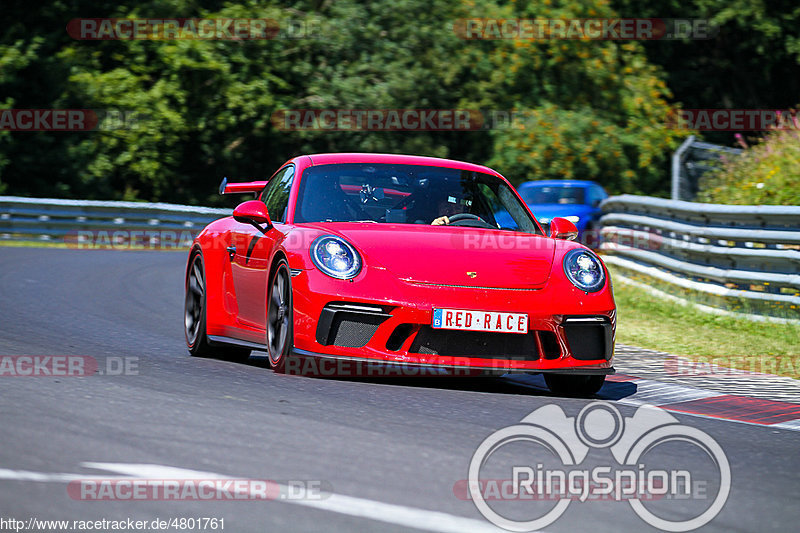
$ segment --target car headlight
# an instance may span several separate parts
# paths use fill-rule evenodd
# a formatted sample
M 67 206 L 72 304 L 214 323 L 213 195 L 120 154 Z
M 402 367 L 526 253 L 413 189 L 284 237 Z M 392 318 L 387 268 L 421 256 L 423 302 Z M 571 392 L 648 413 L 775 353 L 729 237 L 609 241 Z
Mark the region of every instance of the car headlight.
M 351 279 L 360 273 L 362 263 L 361 259 L 355 248 L 342 238 L 332 235 L 324 235 L 315 239 L 312 243 L 310 251 L 311 258 L 316 267 L 324 273 L 338 279 Z
M 599 259 L 592 253 L 586 250 L 578 249 L 569 251 L 564 257 L 563 262 L 563 268 L 566 275 L 570 282 L 578 288 L 586 292 L 596 292 L 603 288 L 605 281 L 605 276 L 604 271 Z
M 574 224 L 578 224 L 580 220 L 580 217 L 576 216 L 566 216 L 565 219 L 573 223 Z

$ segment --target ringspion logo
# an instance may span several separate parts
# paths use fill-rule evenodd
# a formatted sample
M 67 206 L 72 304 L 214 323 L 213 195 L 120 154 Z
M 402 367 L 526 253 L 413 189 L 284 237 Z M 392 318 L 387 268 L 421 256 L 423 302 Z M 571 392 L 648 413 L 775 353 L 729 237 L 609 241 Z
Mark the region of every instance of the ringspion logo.
M 610 403 L 593 401 L 572 418 L 559 405 L 548 405 L 535 410 L 517 423 L 494 432 L 482 441 L 469 462 L 468 479 L 454 483 L 454 494 L 461 499 L 471 499 L 480 513 L 495 525 L 510 531 L 533 531 L 549 526 L 561 517 L 573 502 L 625 501 L 645 523 L 662 530 L 676 532 L 692 531 L 708 523 L 719 513 L 726 502 L 731 488 L 731 469 L 725 453 L 714 439 L 699 429 L 686 425 L 664 410 L 650 406 L 642 406 L 631 416 L 625 417 Z M 592 450 L 610 456 L 608 464 L 588 465 L 586 459 Z M 691 466 L 676 464 L 675 458 L 684 456 L 692 453 Z M 709 468 L 698 472 L 697 463 L 702 460 Z M 520 457 L 532 458 L 530 462 L 520 461 Z M 681 447 L 681 453 L 676 453 L 675 445 Z

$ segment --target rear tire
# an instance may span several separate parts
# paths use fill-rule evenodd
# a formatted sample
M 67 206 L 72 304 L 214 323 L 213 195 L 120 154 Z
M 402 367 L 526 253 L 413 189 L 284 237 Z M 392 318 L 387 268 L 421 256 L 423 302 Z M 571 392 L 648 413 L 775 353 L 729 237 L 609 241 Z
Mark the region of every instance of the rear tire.
M 198 251 L 192 256 L 187 274 L 185 289 L 186 293 L 184 314 L 185 336 L 188 349 L 191 355 L 197 357 L 205 357 L 218 356 L 232 361 L 243 362 L 248 360 L 251 350 L 233 346 L 212 346 L 209 342 L 206 331 L 206 298 L 204 268 L 201 255 Z
M 198 357 L 207 357 L 211 355 L 211 350 L 206 333 L 206 312 L 205 279 L 202 258 L 200 253 L 194 253 L 191 257 L 186 279 L 185 291 L 184 321 L 186 342 L 190 355 Z
M 559 396 L 574 397 L 590 397 L 597 393 L 603 385 L 605 380 L 605 375 L 579 375 L 557 374 L 545 373 L 544 376 L 546 384 L 552 393 Z

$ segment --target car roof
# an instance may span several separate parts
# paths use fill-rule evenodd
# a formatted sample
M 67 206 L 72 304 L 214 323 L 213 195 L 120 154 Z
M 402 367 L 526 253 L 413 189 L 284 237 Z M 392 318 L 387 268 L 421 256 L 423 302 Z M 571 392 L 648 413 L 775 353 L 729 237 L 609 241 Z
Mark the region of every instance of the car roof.
M 436 166 L 478 172 L 499 176 L 500 174 L 486 166 L 449 159 L 421 156 L 375 153 L 322 153 L 307 155 L 311 161 L 311 166 L 342 163 L 369 163 L 400 164 L 430 166 Z
M 523 183 L 518 188 L 536 187 L 543 186 L 568 187 L 587 187 L 593 185 L 601 186 L 599 183 L 587 180 L 536 180 Z

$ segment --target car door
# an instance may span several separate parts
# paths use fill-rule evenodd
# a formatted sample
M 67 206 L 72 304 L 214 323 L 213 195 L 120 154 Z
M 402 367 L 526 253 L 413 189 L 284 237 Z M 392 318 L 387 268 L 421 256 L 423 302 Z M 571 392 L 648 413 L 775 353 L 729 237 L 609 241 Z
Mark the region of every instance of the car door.
M 294 175 L 294 166 L 290 165 L 279 170 L 269 181 L 260 198 L 265 204 L 273 224 L 269 230 L 262 231 L 250 224 L 237 222 L 232 233 L 232 246 L 231 251 L 232 274 L 238 310 L 238 323 L 245 329 L 264 331 L 266 322 L 266 303 L 268 279 L 269 261 L 277 241 L 283 234 L 282 228 L 285 221 L 290 191 Z

